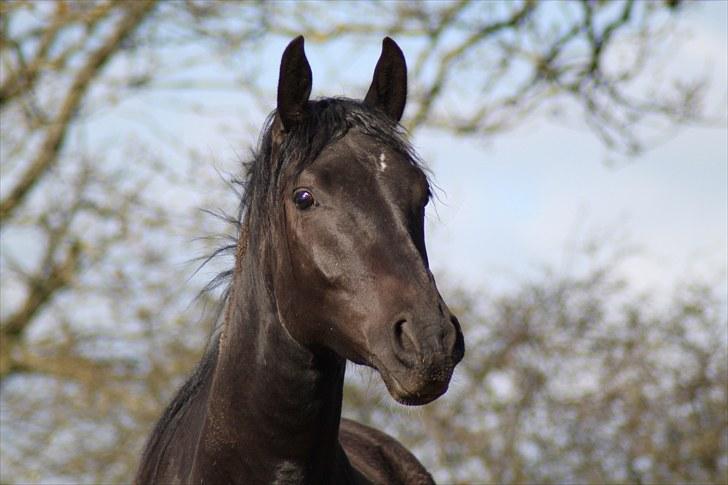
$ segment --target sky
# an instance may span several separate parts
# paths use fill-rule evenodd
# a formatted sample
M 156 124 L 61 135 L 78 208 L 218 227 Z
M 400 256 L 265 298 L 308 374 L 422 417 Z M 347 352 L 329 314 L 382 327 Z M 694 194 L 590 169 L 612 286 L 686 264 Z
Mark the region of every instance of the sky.
M 420 133 L 414 140 L 424 159 L 429 162 L 442 197 L 428 221 L 428 249 L 434 270 L 455 281 L 495 290 L 507 288 L 530 275 L 540 266 L 564 267 L 574 258 L 573 247 L 593 239 L 634 247 L 636 251 L 622 266 L 625 275 L 636 289 L 669 292 L 674 285 L 695 277 L 708 277 L 724 284 L 728 259 L 728 134 L 725 125 L 713 127 L 690 127 L 681 129 L 674 137 L 638 157 L 613 164 L 605 163 L 609 155 L 602 144 L 585 128 L 565 126 L 543 118 L 532 118 L 514 130 L 486 140 L 474 138 L 455 138 L 444 134 Z M 683 23 L 694 33 L 691 42 L 678 51 L 674 64 L 680 68 L 704 69 L 700 59 L 706 56 L 718 61 L 708 69 L 714 87 L 706 104 L 712 108 L 721 102 L 725 113 L 725 88 L 728 84 L 728 2 L 711 2 L 690 13 Z

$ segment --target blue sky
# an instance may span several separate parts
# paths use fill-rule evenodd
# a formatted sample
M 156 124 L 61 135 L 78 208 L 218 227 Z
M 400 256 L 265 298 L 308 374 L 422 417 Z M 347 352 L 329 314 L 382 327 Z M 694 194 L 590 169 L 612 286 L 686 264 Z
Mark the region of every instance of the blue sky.
M 519 280 L 541 264 L 560 266 L 569 263 L 571 246 L 593 238 L 639 247 L 639 253 L 625 262 L 625 272 L 637 287 L 667 289 L 677 278 L 696 273 L 711 277 L 726 267 L 728 153 L 725 130 L 688 128 L 666 144 L 623 166 L 611 167 L 604 164 L 603 148 L 588 134 L 534 120 L 509 134 L 499 136 L 490 144 L 456 142 L 449 144 L 433 136 L 430 143 L 420 143 L 421 150 L 430 162 L 437 181 L 445 192 L 429 225 L 429 248 L 434 267 L 470 284 L 499 288 Z

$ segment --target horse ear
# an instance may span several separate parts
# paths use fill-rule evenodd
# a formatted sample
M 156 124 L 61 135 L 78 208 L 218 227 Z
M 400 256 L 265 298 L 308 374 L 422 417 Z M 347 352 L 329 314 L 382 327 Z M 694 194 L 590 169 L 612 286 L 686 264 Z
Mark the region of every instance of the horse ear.
M 372 82 L 364 101 L 366 105 L 381 109 L 397 122 L 401 119 L 405 107 L 407 92 L 407 70 L 405 58 L 403 53 L 395 41 L 388 37 L 384 37 L 382 45 L 382 51 L 376 66 Z
M 290 42 L 283 53 L 280 68 L 277 96 L 277 111 L 285 132 L 303 119 L 311 91 L 312 83 L 312 72 L 304 51 L 304 36 L 299 36 Z

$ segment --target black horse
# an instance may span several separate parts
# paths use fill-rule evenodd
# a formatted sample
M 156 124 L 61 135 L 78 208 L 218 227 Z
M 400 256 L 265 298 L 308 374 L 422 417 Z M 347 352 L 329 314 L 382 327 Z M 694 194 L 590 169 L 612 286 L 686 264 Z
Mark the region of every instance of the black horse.
M 407 405 L 422 405 L 445 393 L 454 368 L 465 353 L 460 325 L 441 298 L 429 269 L 424 240 L 424 209 L 430 197 L 428 180 L 398 125 L 404 109 L 407 89 L 405 57 L 395 42 L 386 37 L 370 88 L 363 102 L 338 97 L 309 101 L 312 73 L 304 52 L 304 39 L 299 36 L 288 45 L 281 60 L 276 111 L 270 116 L 246 178 L 235 263 L 222 326 L 196 370 L 165 411 L 147 443 L 136 478 L 138 484 L 165 483 L 217 484 L 240 483 L 432 483 L 432 478 L 416 458 L 399 443 L 383 433 L 340 417 L 346 359 L 377 369 L 394 399 Z

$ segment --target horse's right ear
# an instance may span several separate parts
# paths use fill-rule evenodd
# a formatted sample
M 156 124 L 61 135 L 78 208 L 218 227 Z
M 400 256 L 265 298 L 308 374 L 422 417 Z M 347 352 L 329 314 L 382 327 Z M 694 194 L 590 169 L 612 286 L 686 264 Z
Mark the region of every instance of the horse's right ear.
M 298 36 L 288 44 L 282 56 L 277 93 L 277 113 L 285 132 L 304 118 L 306 108 L 312 88 L 312 72 L 304 51 L 304 36 Z

